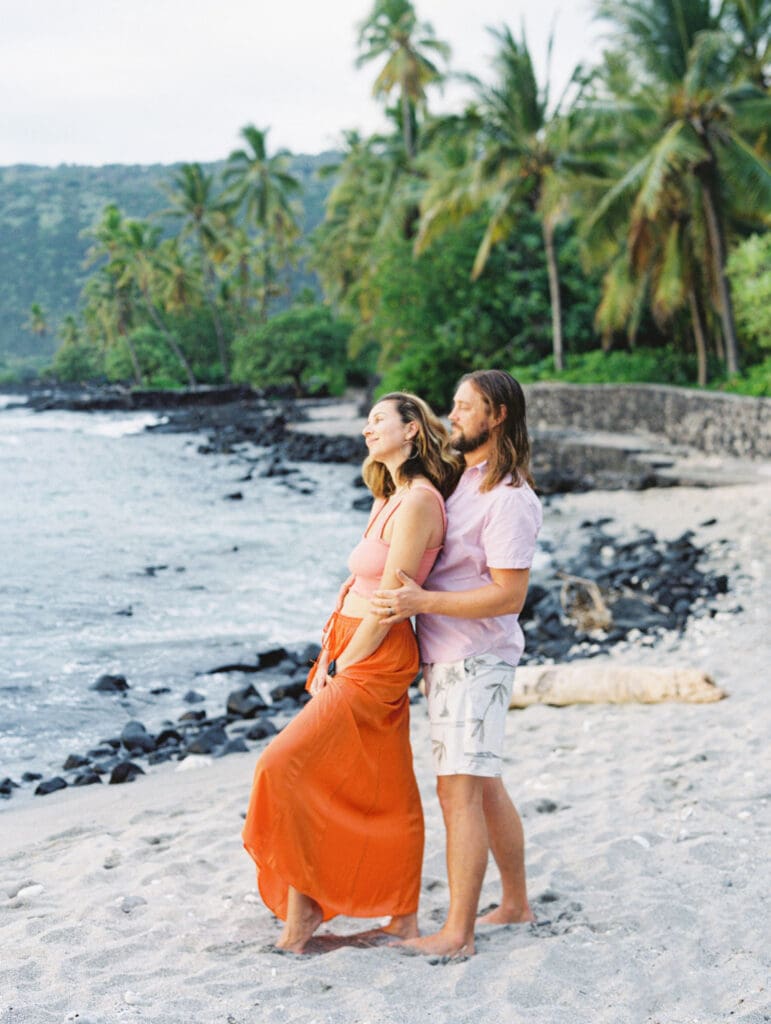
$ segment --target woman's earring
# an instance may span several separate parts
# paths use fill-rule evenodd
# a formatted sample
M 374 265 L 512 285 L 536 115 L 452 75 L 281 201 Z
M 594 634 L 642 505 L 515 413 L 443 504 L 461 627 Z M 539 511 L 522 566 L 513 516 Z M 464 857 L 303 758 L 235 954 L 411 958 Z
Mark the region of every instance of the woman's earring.
M 401 447 L 402 451 L 407 445 L 410 450 L 406 457 L 406 461 L 409 461 L 418 457 L 420 453 L 416 440 L 414 438 L 405 440 Z

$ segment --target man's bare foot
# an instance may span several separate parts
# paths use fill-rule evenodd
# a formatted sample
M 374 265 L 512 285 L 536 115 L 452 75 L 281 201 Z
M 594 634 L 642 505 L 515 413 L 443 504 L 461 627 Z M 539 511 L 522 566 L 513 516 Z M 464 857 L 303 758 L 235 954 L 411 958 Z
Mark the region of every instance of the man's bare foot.
M 323 914 L 319 905 L 309 897 L 301 897 L 294 907 L 291 919 L 287 919 L 284 929 L 276 943 L 276 947 L 293 953 L 302 953 L 306 944 L 322 922 Z
M 474 938 L 451 935 L 443 929 L 436 933 L 422 937 L 403 941 L 400 945 L 423 955 L 438 955 L 453 958 L 467 957 L 475 954 Z
M 525 903 L 525 906 L 509 907 L 503 905 L 495 907 L 479 916 L 476 923 L 482 925 L 490 924 L 493 925 L 527 923 L 535 921 L 535 917 L 529 905 Z
M 416 938 L 420 935 L 417 918 L 417 913 L 412 914 L 392 916 L 388 923 L 382 926 L 380 930 L 384 933 L 404 940 Z

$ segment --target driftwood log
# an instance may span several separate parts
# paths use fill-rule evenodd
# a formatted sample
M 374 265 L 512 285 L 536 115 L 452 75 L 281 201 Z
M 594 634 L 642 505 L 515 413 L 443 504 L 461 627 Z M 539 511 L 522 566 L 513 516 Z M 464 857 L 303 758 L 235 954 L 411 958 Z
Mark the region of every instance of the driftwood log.
M 513 692 L 509 706 L 513 709 L 526 707 L 537 703 L 560 706 L 582 703 L 655 703 L 673 701 L 696 703 L 715 702 L 727 696 L 704 671 L 693 668 L 654 668 L 606 663 L 590 660 L 553 665 L 521 666 L 516 669 Z

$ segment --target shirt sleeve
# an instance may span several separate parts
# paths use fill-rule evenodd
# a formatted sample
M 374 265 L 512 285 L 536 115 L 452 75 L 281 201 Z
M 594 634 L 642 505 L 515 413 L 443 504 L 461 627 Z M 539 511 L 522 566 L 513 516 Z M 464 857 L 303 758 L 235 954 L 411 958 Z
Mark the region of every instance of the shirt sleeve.
M 530 489 L 523 485 L 517 488 L 506 486 L 499 488 L 482 529 L 482 542 L 488 567 L 502 569 L 529 569 L 532 564 L 537 538 L 542 522 L 542 512 L 540 502 Z

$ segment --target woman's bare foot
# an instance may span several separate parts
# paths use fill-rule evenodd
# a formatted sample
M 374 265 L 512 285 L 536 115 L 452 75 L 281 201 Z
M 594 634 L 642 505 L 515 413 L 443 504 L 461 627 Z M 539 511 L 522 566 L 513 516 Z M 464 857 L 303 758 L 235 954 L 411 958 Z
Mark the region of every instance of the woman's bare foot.
M 391 936 L 405 940 L 415 938 L 420 935 L 417 918 L 417 913 L 403 915 L 396 915 L 392 917 L 389 922 L 381 927 L 380 931 Z
M 306 944 L 323 920 L 323 914 L 321 908 L 315 900 L 290 888 L 289 893 L 287 919 L 283 930 L 276 944 L 277 948 L 296 953 L 302 953 Z
M 535 922 L 535 917 L 528 903 L 523 906 L 518 906 L 515 907 L 502 905 L 495 907 L 479 916 L 477 919 L 477 924 L 513 924 Z
M 443 929 L 438 932 L 427 936 L 403 941 L 400 945 L 423 955 L 436 955 L 454 958 L 466 957 L 475 954 L 474 938 L 452 935 Z

